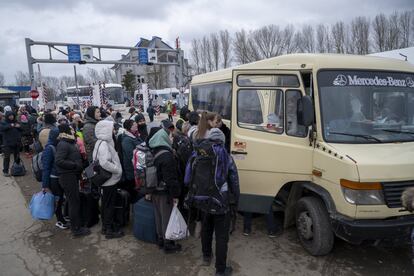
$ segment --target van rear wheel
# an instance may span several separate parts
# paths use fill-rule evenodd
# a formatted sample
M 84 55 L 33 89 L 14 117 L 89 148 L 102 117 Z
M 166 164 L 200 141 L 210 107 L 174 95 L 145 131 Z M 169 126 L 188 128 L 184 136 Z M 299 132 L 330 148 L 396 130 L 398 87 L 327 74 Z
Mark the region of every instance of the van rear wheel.
M 311 255 L 316 256 L 326 255 L 332 250 L 334 242 L 334 235 L 332 230 L 328 213 L 322 201 L 315 197 L 304 197 L 297 202 L 296 211 L 296 226 L 299 239 L 302 245 Z

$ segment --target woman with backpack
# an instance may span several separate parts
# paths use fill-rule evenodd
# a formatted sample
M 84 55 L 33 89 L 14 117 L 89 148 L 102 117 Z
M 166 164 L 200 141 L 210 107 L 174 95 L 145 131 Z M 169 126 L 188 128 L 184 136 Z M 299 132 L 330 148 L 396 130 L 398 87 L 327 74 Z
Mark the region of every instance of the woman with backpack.
M 189 207 L 194 207 L 198 209 L 202 212 L 202 227 L 201 236 L 203 259 L 203 265 L 209 266 L 212 259 L 212 245 L 213 233 L 215 234 L 216 246 L 216 275 L 230 275 L 232 271 L 231 267 L 226 266 L 228 244 L 232 210 L 236 208 L 240 194 L 238 172 L 235 164 L 232 158 L 225 149 L 225 137 L 222 131 L 217 128 L 211 128 L 204 139 L 198 140 L 194 147 L 194 154 L 188 163 L 186 171 L 185 182 L 189 187 L 189 191 L 186 202 Z
M 122 168 L 119 157 L 115 149 L 113 140 L 114 130 L 114 123 L 109 120 L 103 120 L 96 123 L 95 134 L 97 139 L 92 156 L 94 161 L 99 161 L 100 167 L 113 175 L 102 185 L 102 203 L 101 201 L 103 218 L 102 229 L 102 234 L 108 239 L 123 237 L 124 233 L 115 222 L 115 208 L 117 192 L 117 188 L 116 184 L 121 180 L 122 174 Z
M 90 234 L 90 230 L 81 226 L 81 214 L 80 205 L 79 182 L 80 176 L 83 170 L 83 164 L 81 155 L 76 143 L 76 138 L 74 134 L 74 130 L 67 124 L 59 125 L 59 142 L 57 145 L 55 159 L 57 172 L 59 176 L 59 184 L 63 187 L 69 206 L 69 215 L 71 223 L 71 230 L 74 237 L 78 237 L 88 235 Z
M 154 205 L 154 212 L 156 224 L 156 230 L 158 237 L 158 244 L 160 249 L 164 249 L 164 253 L 173 253 L 181 250 L 181 245 L 174 242 L 174 241 L 165 239 L 165 235 L 167 227 L 174 204 L 178 204 L 178 198 L 180 195 L 180 185 L 178 181 L 177 166 L 173 153 L 171 137 L 174 127 L 173 123 L 168 120 L 164 120 L 161 122 L 162 128 L 159 130 L 152 136 L 153 129 L 151 129 L 149 139 L 149 146 L 153 152 L 154 158 L 154 164 L 157 170 L 158 181 L 157 188 L 152 191 L 147 191 L 151 194 L 146 196 L 147 199 L 151 198 Z
M 55 161 L 56 149 L 58 143 L 59 129 L 56 127 L 50 129 L 48 141 L 42 153 L 41 160 L 43 166 L 42 173 L 42 190 L 45 191 L 50 190 L 54 196 L 58 198 L 56 206 L 55 213 L 57 221 L 55 226 L 61 229 L 67 229 L 69 226 L 68 222 L 64 219 L 62 206 L 64 202 L 64 190 L 60 184 Z

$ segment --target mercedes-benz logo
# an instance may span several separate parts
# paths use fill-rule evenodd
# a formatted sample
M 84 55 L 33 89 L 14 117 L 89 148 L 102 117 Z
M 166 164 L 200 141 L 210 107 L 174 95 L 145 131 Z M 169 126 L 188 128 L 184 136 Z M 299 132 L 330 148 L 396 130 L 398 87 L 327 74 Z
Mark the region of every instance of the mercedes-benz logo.
M 406 79 L 406 83 L 408 87 L 413 88 L 414 86 L 414 81 L 411 77 L 407 77 Z
M 347 80 L 345 75 L 338 75 L 333 82 L 333 85 L 339 86 L 343 86 L 347 85 Z

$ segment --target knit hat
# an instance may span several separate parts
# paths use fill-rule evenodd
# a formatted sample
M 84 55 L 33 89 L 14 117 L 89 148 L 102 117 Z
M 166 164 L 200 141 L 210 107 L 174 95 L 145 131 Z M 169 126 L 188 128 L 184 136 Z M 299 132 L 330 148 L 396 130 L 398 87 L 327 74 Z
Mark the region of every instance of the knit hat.
M 215 141 L 219 141 L 223 143 L 224 145 L 225 141 L 225 136 L 223 132 L 220 129 L 216 128 L 212 128 L 212 129 L 208 131 L 207 138 L 210 140 Z
M 188 120 L 191 125 L 198 125 L 198 123 L 200 119 L 200 117 L 198 113 L 194 111 L 192 113 L 191 111 L 188 115 L 189 120 Z
M 54 114 L 50 113 L 46 113 L 45 115 L 44 113 L 44 123 L 47 124 L 52 125 L 56 123 L 56 118 Z
M 168 130 L 174 129 L 174 124 L 169 120 L 166 119 L 161 121 L 161 125 L 160 126 L 165 129 Z
M 72 131 L 71 127 L 67 124 L 62 124 L 58 126 L 59 132 L 59 133 L 63 133 L 67 134 L 72 135 Z
M 20 120 L 22 123 L 27 123 L 28 121 L 28 120 L 26 115 L 21 115 Z
M 4 107 L 4 113 L 8 112 L 12 112 L 12 108 L 11 107 L 7 105 L 7 106 Z

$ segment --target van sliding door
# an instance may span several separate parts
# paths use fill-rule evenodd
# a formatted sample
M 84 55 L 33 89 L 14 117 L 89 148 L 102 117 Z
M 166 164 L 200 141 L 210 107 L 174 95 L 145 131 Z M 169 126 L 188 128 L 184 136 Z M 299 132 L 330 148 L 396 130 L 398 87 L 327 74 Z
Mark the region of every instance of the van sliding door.
M 293 181 L 305 181 L 310 179 L 312 164 L 312 148 L 309 144 L 307 128 L 298 124 L 296 114 L 297 100 L 305 93 L 299 71 L 261 70 L 233 70 L 232 91 L 231 152 L 239 171 L 240 183 L 242 193 L 239 206 L 239 210 L 263 213 L 267 213 L 274 198 L 281 187 L 286 183 Z

